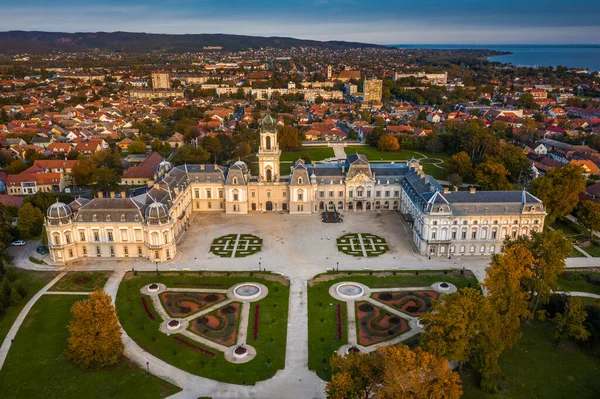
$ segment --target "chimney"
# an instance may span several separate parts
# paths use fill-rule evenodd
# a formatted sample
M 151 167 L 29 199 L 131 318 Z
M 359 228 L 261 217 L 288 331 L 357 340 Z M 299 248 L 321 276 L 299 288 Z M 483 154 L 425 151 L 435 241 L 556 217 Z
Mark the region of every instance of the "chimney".
M 476 193 L 476 188 L 474 187 L 470 187 L 470 194 L 472 194 Z
M 450 190 L 449 191 L 449 187 L 444 187 L 443 193 L 445 194 L 449 194 Z
M 127 194 L 126 191 L 122 191 L 121 193 L 121 197 L 123 198 L 127 198 Z
M 204 164 L 200 164 L 200 170 L 204 170 Z
M 110 198 L 115 198 L 115 193 L 116 192 L 112 191 L 110 193 Z
M 103 192 L 98 192 L 97 194 L 97 198 L 103 198 Z
M 457 192 L 458 191 L 458 187 L 457 186 L 453 186 L 453 191 Z
M 342 172 L 344 175 L 345 171 L 345 165 L 342 165 Z

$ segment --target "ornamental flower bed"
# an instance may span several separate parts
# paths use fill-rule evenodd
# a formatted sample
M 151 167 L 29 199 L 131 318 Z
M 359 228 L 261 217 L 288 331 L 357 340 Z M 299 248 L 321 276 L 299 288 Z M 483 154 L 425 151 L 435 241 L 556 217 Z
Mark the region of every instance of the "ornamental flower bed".
M 342 340 L 342 316 L 341 305 L 339 302 L 337 305 L 336 321 L 337 323 L 337 340 L 340 341 Z
M 195 350 L 212 357 L 216 357 L 216 354 L 213 352 L 197 346 L 179 337 L 173 337 L 175 341 L 187 347 Z
M 90 277 L 84 276 L 85 277 L 80 277 L 75 279 L 73 284 L 82 285 L 89 283 L 91 281 Z
M 403 312 L 415 317 L 420 316 L 431 310 L 432 305 L 432 301 L 438 298 L 439 294 L 434 291 L 429 290 L 427 291 L 420 291 L 412 292 L 408 291 L 375 293 L 371 296 L 372 298 L 402 311 Z
M 254 317 L 253 335 L 253 339 L 256 340 L 258 340 L 259 317 L 260 313 L 260 304 L 257 304 L 255 308 Z
M 150 310 L 147 302 L 145 297 L 142 297 L 141 300 L 143 306 L 146 313 L 150 319 L 150 320 L 154 321 L 155 320 L 155 316 L 153 314 Z
M 241 308 L 241 303 L 237 302 L 233 302 L 227 305 L 193 320 L 190 324 L 189 330 L 194 333 L 220 344 L 227 346 L 231 346 L 236 343 L 237 333 L 239 322 L 239 316 Z
M 409 330 L 408 324 L 405 320 L 382 309 L 362 301 L 356 304 L 357 319 L 359 332 L 358 340 L 358 344 L 366 346 L 385 341 L 396 337 Z
M 241 346 L 238 346 L 234 351 L 234 353 L 238 355 L 242 355 L 247 353 L 247 349 Z
M 226 299 L 225 294 L 217 293 L 176 292 L 171 292 L 167 291 L 159 295 L 160 298 L 168 314 L 172 317 L 182 318 L 190 315 L 224 300 Z
M 179 286 L 191 286 L 210 287 L 227 287 L 227 284 L 217 283 L 199 283 L 179 282 L 175 282 L 174 285 Z

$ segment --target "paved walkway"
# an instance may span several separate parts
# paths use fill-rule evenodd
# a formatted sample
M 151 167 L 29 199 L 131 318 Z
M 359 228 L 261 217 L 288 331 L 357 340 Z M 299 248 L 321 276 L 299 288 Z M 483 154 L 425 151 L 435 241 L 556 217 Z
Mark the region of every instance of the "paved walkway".
M 340 145 L 334 145 L 332 146 L 334 153 L 334 157 L 339 160 L 340 159 L 346 159 L 346 155 L 345 151 L 344 146 Z

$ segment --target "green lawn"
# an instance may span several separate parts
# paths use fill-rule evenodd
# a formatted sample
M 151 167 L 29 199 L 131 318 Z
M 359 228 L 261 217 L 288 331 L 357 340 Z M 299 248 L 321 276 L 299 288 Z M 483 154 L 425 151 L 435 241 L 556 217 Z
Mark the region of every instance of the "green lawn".
M 280 175 L 289 175 L 291 168 L 294 165 L 295 161 L 307 154 L 311 161 L 320 161 L 324 159 L 332 157 L 335 155 L 333 149 L 330 147 L 303 147 L 299 150 L 291 151 L 282 151 L 280 159 Z
M 16 272 L 18 281 L 26 291 L 27 295 L 18 306 L 10 307 L 6 309 L 4 315 L 0 317 L 0 342 L 2 342 L 21 310 L 31 298 L 34 295 L 54 278 L 59 273 L 53 272 L 45 272 L 16 269 Z
M 220 381 L 238 384 L 254 385 L 258 381 L 264 380 L 275 374 L 277 370 L 284 368 L 287 330 L 287 318 L 289 299 L 289 287 L 287 279 L 284 283 L 268 279 L 282 280 L 280 276 L 267 273 L 256 273 L 252 276 L 247 273 L 216 273 L 206 274 L 190 272 L 178 273 L 161 273 L 159 278 L 152 271 L 135 276 L 131 273 L 127 274 L 119 289 L 116 301 L 120 322 L 129 335 L 139 345 L 150 353 L 179 368 L 197 375 Z M 206 355 L 183 346 L 158 330 L 161 321 L 159 316 L 152 322 L 142 307 L 140 289 L 144 285 L 156 282 L 165 284 L 169 287 L 184 288 L 188 283 L 190 287 L 199 288 L 191 284 L 225 284 L 224 287 L 211 286 L 211 288 L 227 288 L 235 284 L 248 281 L 263 283 L 269 290 L 268 296 L 258 302 L 260 307 L 259 335 L 258 340 L 253 340 L 254 311 L 256 302 L 251 305 L 248 338 L 247 343 L 257 350 L 257 356 L 248 363 L 236 365 L 225 360 L 223 354 L 211 348 L 203 348 L 218 353 L 215 358 Z M 195 346 L 203 347 L 198 342 L 192 342 Z
M 67 347 L 68 332 L 66 327 L 71 317 L 70 308 L 74 302 L 85 297 L 80 296 L 44 295 L 34 306 L 22 325 L 10 350 L 0 376 L 0 384 L 3 398 L 158 398 L 168 396 L 178 392 L 178 388 L 154 376 L 148 377 L 144 370 L 126 360 L 113 367 L 98 371 L 83 371 L 68 360 L 64 354 Z
M 109 276 L 110 272 L 69 272 L 54 285 L 48 291 L 84 292 L 89 292 L 103 288 Z
M 590 246 L 586 248 L 584 248 L 582 247 L 583 250 L 591 256 L 594 257 L 600 257 L 600 247 L 596 242 L 592 242 Z
M 428 175 L 432 175 L 435 179 L 440 180 L 446 180 L 448 174 L 445 169 L 436 167 L 436 166 L 429 164 L 421 164 L 423 171 Z
M 503 354 L 500 360 L 502 370 L 501 387 L 501 393 L 494 395 L 486 395 L 477 387 L 472 373 L 466 372 L 461 373 L 464 391 L 463 399 L 529 399 L 598 398 L 600 390 L 600 360 L 596 358 L 585 348 L 569 341 L 565 341 L 560 347 L 556 346 L 551 336 L 551 322 L 532 321 L 522 326 L 523 336 L 515 347 Z
M 328 381 L 331 375 L 329 359 L 340 346 L 347 344 L 346 310 L 345 303 L 336 300 L 329 295 L 329 289 L 333 284 L 343 281 L 355 281 L 366 285 L 372 288 L 395 287 L 406 287 L 429 286 L 435 282 L 444 281 L 449 282 L 460 288 L 468 286 L 478 287 L 477 280 L 471 274 L 463 276 L 458 272 L 449 271 L 446 275 L 444 271 L 435 272 L 427 271 L 421 271 L 418 276 L 415 272 L 378 272 L 371 275 L 367 272 L 348 272 L 332 273 L 316 276 L 317 281 L 313 280 L 309 283 L 308 294 L 308 308 L 309 318 L 308 323 L 309 347 L 308 362 L 310 370 L 314 370 L 319 377 Z M 337 341 L 337 303 L 342 303 L 342 341 Z M 330 279 L 324 282 L 318 280 Z
M 373 147 L 346 147 L 345 150 L 347 154 L 352 154 L 356 153 L 365 155 L 370 161 L 393 160 L 408 160 L 412 158 L 418 159 L 423 158 L 423 155 L 428 158 L 434 158 L 445 159 L 449 156 L 444 153 L 430 153 L 422 151 L 402 150 L 390 152 L 385 152 Z
M 566 271 L 559 276 L 558 280 L 559 286 L 559 290 L 564 291 L 570 291 L 587 292 L 591 293 L 600 294 L 600 285 L 596 285 L 591 283 L 586 280 L 585 275 L 591 275 L 596 276 L 600 281 L 600 273 L 596 272 L 584 271 Z

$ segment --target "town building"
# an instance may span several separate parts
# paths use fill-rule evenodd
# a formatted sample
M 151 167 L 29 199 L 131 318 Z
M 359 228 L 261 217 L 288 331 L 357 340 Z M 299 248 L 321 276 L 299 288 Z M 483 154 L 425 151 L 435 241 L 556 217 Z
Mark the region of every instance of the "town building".
M 154 71 L 151 74 L 152 83 L 152 87 L 155 89 L 169 89 L 171 88 L 171 84 L 170 79 L 171 81 L 170 72 Z
M 436 74 L 429 74 L 424 72 L 406 73 L 400 73 L 394 72 L 392 75 L 392 79 L 395 81 L 404 78 L 411 78 L 411 77 L 419 79 L 423 79 L 427 83 L 431 83 L 432 85 L 443 86 L 447 85 L 447 72 Z
M 162 262 L 173 258 L 177 252 L 177 243 L 189 225 L 192 214 L 214 212 L 237 214 L 272 212 L 295 214 L 308 214 L 324 212 L 399 212 L 412 227 L 412 239 L 420 253 L 432 256 L 463 255 L 489 255 L 500 251 L 504 238 L 542 230 L 545 212 L 541 201 L 525 191 L 487 192 L 483 191 L 451 192 L 441 187 L 433 177 L 425 175 L 418 162 L 413 160 L 403 163 L 371 164 L 363 154 L 349 154 L 344 162 L 331 164 L 307 164 L 301 159 L 296 162 L 288 175 L 282 175 L 280 169 L 280 152 L 277 136 L 276 121 L 268 114 L 261 120 L 260 143 L 258 154 L 259 176 L 253 176 L 245 162 L 238 161 L 228 168 L 214 164 L 184 165 L 175 167 L 163 160 L 156 169 L 154 181 L 145 193 L 129 198 L 101 197 L 90 200 L 80 198 L 69 204 L 57 203 L 49 208 L 45 222 L 51 259 L 56 262 L 67 263 L 88 257 L 113 258 L 142 257 L 154 262 Z
M 382 98 L 382 80 L 378 79 L 365 79 L 363 82 L 363 102 L 370 103 L 377 103 L 381 102 Z

